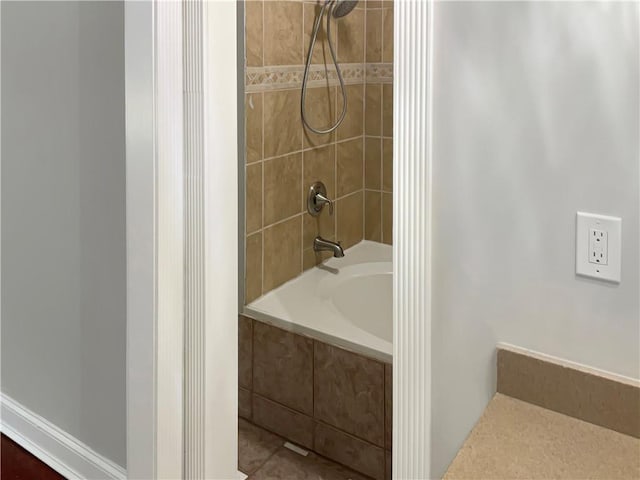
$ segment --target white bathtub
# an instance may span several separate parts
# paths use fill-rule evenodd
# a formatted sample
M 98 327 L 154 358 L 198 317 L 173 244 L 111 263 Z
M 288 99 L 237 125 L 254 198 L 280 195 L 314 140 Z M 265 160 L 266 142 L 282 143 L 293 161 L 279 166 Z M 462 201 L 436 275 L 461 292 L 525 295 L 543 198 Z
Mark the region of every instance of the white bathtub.
M 344 258 L 331 258 L 325 264 L 311 269 L 246 306 L 245 312 L 254 318 L 294 332 L 305 334 L 329 343 L 388 362 L 392 361 L 392 250 L 390 246 L 370 241 L 364 241 L 345 251 Z

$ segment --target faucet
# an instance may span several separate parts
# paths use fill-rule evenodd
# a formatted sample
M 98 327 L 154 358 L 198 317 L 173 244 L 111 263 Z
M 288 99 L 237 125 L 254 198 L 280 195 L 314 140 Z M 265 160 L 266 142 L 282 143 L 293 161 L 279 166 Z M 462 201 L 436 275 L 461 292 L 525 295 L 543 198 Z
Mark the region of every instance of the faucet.
M 332 251 L 334 257 L 339 258 L 344 257 L 344 251 L 339 242 L 335 242 L 328 240 L 324 239 L 318 235 L 314 240 L 313 248 L 315 252 L 326 251 Z

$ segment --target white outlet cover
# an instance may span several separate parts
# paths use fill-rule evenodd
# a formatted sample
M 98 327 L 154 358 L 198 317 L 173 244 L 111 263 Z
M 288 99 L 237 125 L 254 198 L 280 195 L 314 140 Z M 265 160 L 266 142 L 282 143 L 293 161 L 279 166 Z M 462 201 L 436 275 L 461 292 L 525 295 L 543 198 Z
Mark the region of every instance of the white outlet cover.
M 621 279 L 621 218 L 582 212 L 577 212 L 576 223 L 576 274 L 607 281 L 619 283 Z M 590 232 L 594 230 L 606 232 L 607 241 L 606 264 L 593 263 L 589 261 L 590 241 Z

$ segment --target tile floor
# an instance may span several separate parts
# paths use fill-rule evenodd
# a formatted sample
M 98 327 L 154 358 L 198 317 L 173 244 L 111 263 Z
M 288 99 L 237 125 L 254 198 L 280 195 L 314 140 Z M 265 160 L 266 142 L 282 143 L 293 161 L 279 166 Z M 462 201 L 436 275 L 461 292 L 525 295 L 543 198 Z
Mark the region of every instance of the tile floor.
M 292 451 L 284 446 L 285 440 L 242 419 L 239 419 L 239 470 L 247 475 L 249 480 L 368 480 L 368 478 L 336 463 L 310 452 L 306 457 Z

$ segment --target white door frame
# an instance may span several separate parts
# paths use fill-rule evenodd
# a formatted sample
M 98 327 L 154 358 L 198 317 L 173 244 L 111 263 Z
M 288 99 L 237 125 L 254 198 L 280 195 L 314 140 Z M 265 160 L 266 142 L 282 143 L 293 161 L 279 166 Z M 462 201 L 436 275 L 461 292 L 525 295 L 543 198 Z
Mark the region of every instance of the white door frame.
M 393 252 L 394 343 L 393 360 L 393 479 L 424 479 L 431 478 L 431 295 L 431 269 L 432 169 L 432 79 L 434 0 L 396 0 L 394 7 L 394 125 Z
M 129 479 L 184 478 L 186 473 L 195 478 L 234 478 L 237 473 L 237 247 L 236 5 L 233 0 L 192 2 L 143 0 L 125 2 L 127 286 L 127 471 Z M 188 85 L 198 75 L 201 89 L 195 93 Z M 193 122 L 194 104 L 201 109 L 201 123 Z M 185 37 L 197 40 L 196 45 L 182 43 Z M 193 160 L 193 148 L 200 148 L 202 153 Z
M 175 470 L 196 472 L 203 478 L 234 478 L 237 459 L 237 258 L 238 252 L 237 203 L 236 4 L 230 0 L 205 2 L 199 17 L 178 21 L 172 2 L 127 2 L 125 7 L 127 127 L 127 410 L 128 474 L 131 479 L 174 478 Z M 393 478 L 430 478 L 431 422 L 431 199 L 432 187 L 431 131 L 433 32 L 434 0 L 399 0 L 395 1 L 394 116 L 394 443 Z M 176 88 L 176 48 L 157 40 L 160 35 L 183 35 L 179 25 L 202 28 L 200 57 L 204 106 L 203 124 L 197 139 L 202 147 L 202 193 L 191 191 L 175 153 L 182 141 L 195 141 L 179 134 L 175 98 L 168 94 Z M 204 210 L 201 225 L 203 282 L 198 293 L 203 296 L 205 312 L 198 325 L 204 333 L 203 351 L 189 357 L 189 365 L 181 365 L 182 344 L 193 347 L 186 335 L 183 342 L 184 312 L 193 298 L 178 291 L 184 279 L 175 256 L 188 259 L 193 246 L 180 235 L 186 218 L 179 199 L 188 198 Z M 196 396 L 184 396 L 182 383 L 188 375 L 203 382 Z M 182 459 L 182 441 L 196 428 L 199 436 Z M 162 142 L 159 132 L 176 134 L 172 141 Z M 195 59 L 180 57 L 187 69 Z

